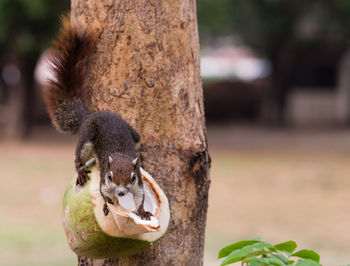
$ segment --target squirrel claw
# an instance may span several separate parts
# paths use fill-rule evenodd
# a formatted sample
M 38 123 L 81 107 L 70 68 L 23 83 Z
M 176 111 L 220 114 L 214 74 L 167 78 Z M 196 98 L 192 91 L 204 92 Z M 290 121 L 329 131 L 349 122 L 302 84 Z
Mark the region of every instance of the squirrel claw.
M 105 216 L 107 216 L 109 212 L 109 210 L 106 202 L 103 207 L 103 211 Z
M 89 179 L 89 178 L 88 174 L 92 172 L 85 166 L 83 166 L 78 169 L 78 177 L 76 181 L 76 185 L 84 186 Z
M 110 198 L 106 198 L 105 201 L 103 208 L 104 215 L 107 216 L 109 212 L 109 211 L 108 207 L 107 202 L 113 205 L 114 205 L 114 203 Z
M 146 211 L 142 210 L 144 211 L 139 211 L 139 213 L 138 213 L 142 220 L 150 220 L 152 215 L 150 212 Z
M 114 202 L 110 199 L 108 197 L 106 201 L 111 204 L 114 205 Z

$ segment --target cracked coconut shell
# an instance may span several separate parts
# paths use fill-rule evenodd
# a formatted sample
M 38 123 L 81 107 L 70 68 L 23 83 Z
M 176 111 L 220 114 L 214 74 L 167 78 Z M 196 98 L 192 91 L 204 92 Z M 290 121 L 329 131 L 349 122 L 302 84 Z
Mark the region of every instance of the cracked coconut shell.
M 105 258 L 127 256 L 133 255 L 144 250 L 163 236 L 167 229 L 170 217 L 169 206 L 168 201 L 164 193 L 156 182 L 145 170 L 141 168 L 141 173 L 144 183 L 145 199 L 144 206 L 145 210 L 152 213 L 151 220 L 142 220 L 135 212 L 135 205 L 130 193 L 122 197 L 118 197 L 114 205 L 108 204 L 110 212 L 107 216 L 104 215 L 103 210 L 104 201 L 99 189 L 100 183 L 100 173 L 98 167 L 96 166 L 91 169 L 90 178 L 87 184 L 83 187 L 76 186 L 76 178 L 74 178 L 65 193 L 63 201 L 63 224 L 70 248 L 78 255 L 91 258 Z

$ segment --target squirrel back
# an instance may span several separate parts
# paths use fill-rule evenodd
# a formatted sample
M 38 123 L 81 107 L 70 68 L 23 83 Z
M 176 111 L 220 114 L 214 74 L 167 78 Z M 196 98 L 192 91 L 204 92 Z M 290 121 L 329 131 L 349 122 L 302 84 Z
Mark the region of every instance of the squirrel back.
M 82 30 L 72 25 L 67 17 L 62 17 L 62 27 L 58 35 L 54 41 L 50 60 L 51 72 L 54 76 L 48 82 L 47 86 L 44 89 L 45 102 L 52 122 L 56 129 L 61 132 L 68 133 L 77 134 L 82 122 L 89 113 L 89 111 L 85 103 L 88 92 L 85 75 L 86 71 L 86 63 L 89 55 L 93 47 L 94 39 L 87 31 Z

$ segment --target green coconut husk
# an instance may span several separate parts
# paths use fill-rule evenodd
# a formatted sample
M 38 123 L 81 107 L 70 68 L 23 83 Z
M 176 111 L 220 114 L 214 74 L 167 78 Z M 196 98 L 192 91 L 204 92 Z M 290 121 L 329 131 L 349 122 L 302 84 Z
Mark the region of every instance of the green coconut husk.
M 93 167 L 90 175 L 90 179 L 85 186 L 81 188 L 75 185 L 77 177 L 73 178 L 64 195 L 63 202 L 63 224 L 70 248 L 78 255 L 91 258 L 104 258 L 130 256 L 142 251 L 146 249 L 163 236 L 166 231 L 169 220 L 169 208 L 167 199 L 157 184 L 153 185 L 160 193 L 162 202 L 159 215 L 161 228 L 158 232 L 149 232 L 136 235 L 126 235 L 117 228 L 111 220 L 112 218 L 110 214 L 107 216 L 101 215 L 103 206 L 100 202 L 96 205 L 96 193 L 92 197 L 92 191 L 96 191 L 99 184 L 100 174 L 97 167 Z

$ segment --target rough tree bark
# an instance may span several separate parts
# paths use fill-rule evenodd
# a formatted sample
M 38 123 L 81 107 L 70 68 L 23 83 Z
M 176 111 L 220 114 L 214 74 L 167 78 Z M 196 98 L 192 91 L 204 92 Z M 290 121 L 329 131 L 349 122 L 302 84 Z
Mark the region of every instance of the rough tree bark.
M 71 11 L 72 21 L 98 33 L 98 38 L 95 51 L 89 63 L 88 82 L 91 95 L 91 108 L 95 110 L 110 110 L 118 113 L 138 130 L 142 136 L 144 163 L 145 169 L 153 175 L 165 192 L 169 200 L 171 212 L 171 219 L 168 231 L 164 238 L 142 253 L 128 258 L 97 260 L 79 257 L 79 265 L 202 265 L 208 194 L 210 160 L 207 148 L 202 89 L 199 68 L 199 47 L 195 0 L 183 1 L 153 0 L 72 0 Z

